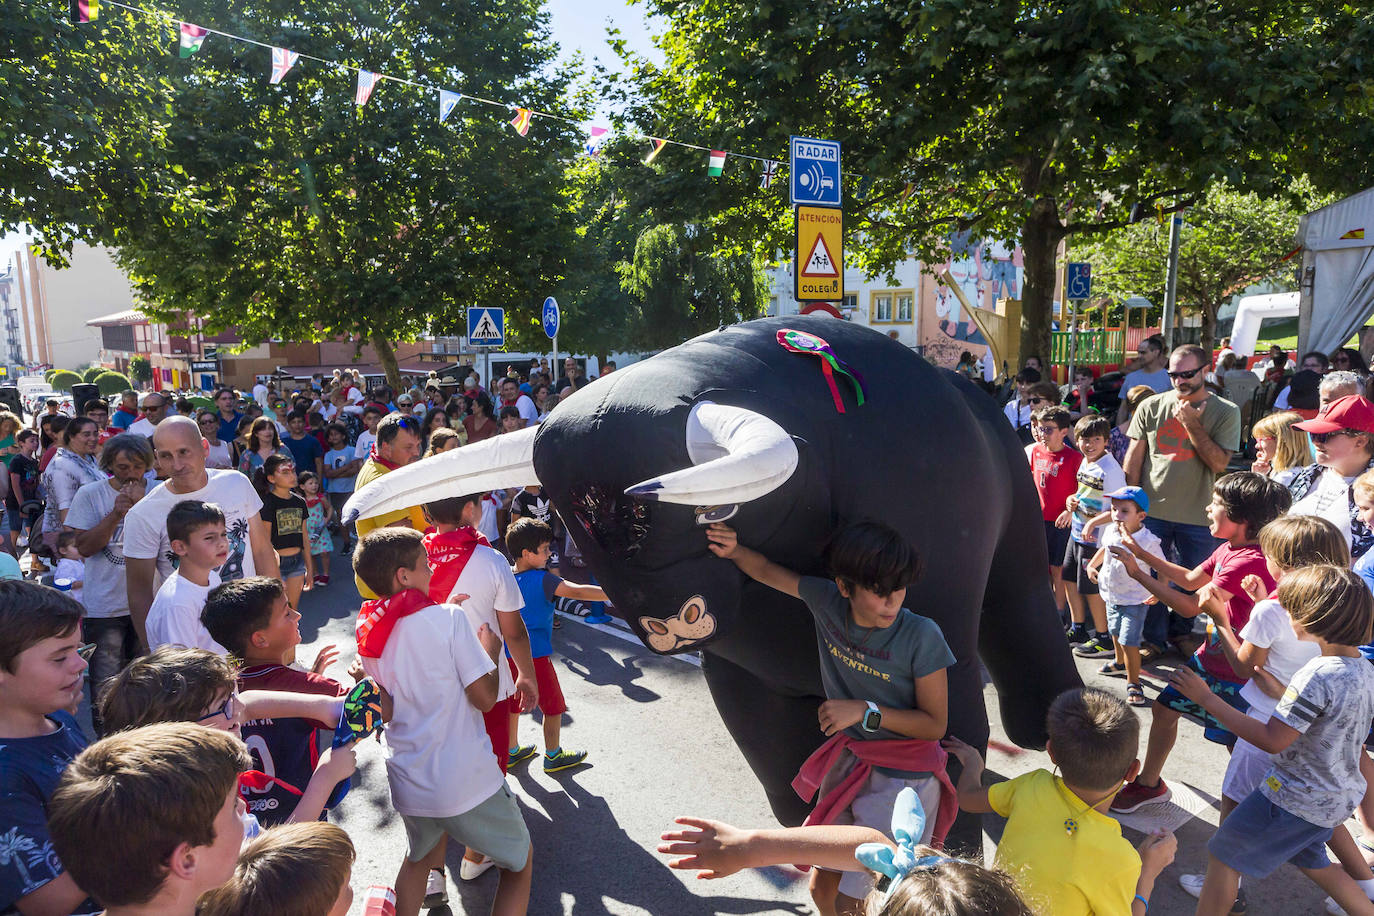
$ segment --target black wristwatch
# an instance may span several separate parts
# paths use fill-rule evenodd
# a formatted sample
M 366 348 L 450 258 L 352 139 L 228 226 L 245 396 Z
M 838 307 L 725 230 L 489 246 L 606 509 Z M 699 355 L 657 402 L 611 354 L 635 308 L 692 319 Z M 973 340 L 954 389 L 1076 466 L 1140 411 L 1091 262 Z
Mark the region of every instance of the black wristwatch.
M 861 720 L 861 728 L 867 732 L 877 732 L 881 726 L 881 713 L 876 703 L 872 701 L 866 701 L 868 708 Z

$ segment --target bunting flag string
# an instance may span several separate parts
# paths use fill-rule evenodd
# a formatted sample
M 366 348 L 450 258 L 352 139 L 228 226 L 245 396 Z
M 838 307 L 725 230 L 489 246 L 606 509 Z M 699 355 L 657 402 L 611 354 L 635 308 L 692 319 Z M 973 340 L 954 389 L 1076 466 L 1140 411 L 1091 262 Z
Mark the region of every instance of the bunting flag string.
M 181 58 L 188 58 L 199 50 L 208 34 L 208 30 L 190 23 L 181 22 L 179 32 L 179 53 Z
M 725 151 L 713 150 L 709 153 L 708 164 L 708 175 L 712 177 L 718 177 L 722 175 L 727 155 Z
M 588 128 L 588 138 L 585 147 L 586 154 L 590 157 L 599 157 L 601 145 L 608 133 L 608 128 L 597 126 L 592 126 Z
M 439 103 L 438 118 L 441 123 L 449 116 L 456 107 L 461 97 L 459 94 L 448 90 L 440 90 L 439 95 Z
M 643 164 L 647 165 L 651 164 L 667 144 L 668 141 L 662 139 L 650 137 L 649 140 L 651 144 L 651 150 L 643 160 Z
M 379 78 L 379 74 L 366 70 L 358 70 L 357 85 L 355 95 L 355 104 L 359 106 L 365 106 L 369 100 Z
M 531 109 L 521 108 L 515 108 L 516 113 L 515 117 L 510 120 L 510 124 L 520 136 L 526 137 L 528 133 L 533 112 Z
M 273 47 L 271 53 L 271 69 L 270 84 L 278 84 L 295 64 L 299 57 L 298 53 L 283 48 Z

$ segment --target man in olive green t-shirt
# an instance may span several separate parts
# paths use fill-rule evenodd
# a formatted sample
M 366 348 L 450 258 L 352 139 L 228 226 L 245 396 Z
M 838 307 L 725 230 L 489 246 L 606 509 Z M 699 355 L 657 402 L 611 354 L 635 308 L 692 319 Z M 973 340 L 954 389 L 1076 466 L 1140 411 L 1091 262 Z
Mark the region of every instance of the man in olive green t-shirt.
M 1123 466 L 1129 484 L 1143 486 L 1151 502 L 1146 527 L 1159 538 L 1166 552 L 1177 551 L 1179 565 L 1192 569 L 1206 560 L 1220 542 L 1210 534 L 1207 510 L 1216 478 L 1222 474 L 1239 446 L 1241 424 L 1238 406 L 1208 391 L 1204 377 L 1211 360 L 1202 348 L 1188 344 L 1173 350 L 1169 360 L 1169 373 L 1172 389 L 1144 400 L 1132 418 L 1128 434 L 1132 441 Z M 1145 624 L 1144 641 L 1163 648 L 1167 639 L 1190 632 L 1192 621 L 1173 614 L 1161 605 L 1152 605 Z

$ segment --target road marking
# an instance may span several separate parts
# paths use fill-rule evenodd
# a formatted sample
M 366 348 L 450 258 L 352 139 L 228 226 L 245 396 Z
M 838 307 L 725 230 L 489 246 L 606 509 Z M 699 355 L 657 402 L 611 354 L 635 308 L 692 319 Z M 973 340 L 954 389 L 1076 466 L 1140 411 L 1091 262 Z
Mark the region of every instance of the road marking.
M 631 643 L 638 647 L 647 649 L 639 639 L 622 623 L 614 618 L 610 624 L 601 624 L 589 623 L 585 618 L 561 611 L 554 611 L 557 615 L 567 620 L 573 621 L 589 628 L 615 637 Z M 650 653 L 659 658 L 664 658 L 682 662 L 700 668 L 702 663 L 695 653 L 666 656 Z

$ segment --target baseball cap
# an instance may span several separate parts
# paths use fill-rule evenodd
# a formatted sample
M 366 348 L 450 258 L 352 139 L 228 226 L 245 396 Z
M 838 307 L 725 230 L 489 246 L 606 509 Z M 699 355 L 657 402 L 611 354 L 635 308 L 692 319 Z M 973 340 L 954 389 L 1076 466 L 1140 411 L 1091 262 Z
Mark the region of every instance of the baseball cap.
M 1107 498 L 1134 501 L 1142 511 L 1149 512 L 1149 498 L 1145 491 L 1140 486 L 1126 486 L 1111 493 L 1105 494 Z
M 1330 433 L 1345 429 L 1352 429 L 1374 434 L 1374 403 L 1359 395 L 1347 395 L 1329 404 L 1323 413 L 1313 419 L 1294 424 L 1295 428 L 1311 433 Z

